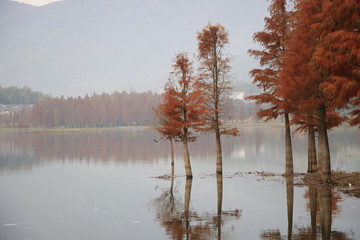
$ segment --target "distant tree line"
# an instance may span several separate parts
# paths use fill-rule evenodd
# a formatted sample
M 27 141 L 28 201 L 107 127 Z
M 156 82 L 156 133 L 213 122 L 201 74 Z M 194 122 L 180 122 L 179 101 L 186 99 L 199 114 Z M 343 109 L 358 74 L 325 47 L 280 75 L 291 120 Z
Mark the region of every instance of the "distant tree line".
M 159 101 L 159 95 L 150 91 L 142 93 L 130 92 L 115 92 L 111 94 L 100 94 L 86 95 L 83 97 L 64 97 L 48 98 L 40 101 L 32 107 L 28 109 L 16 112 L 1 113 L 0 117 L 0 124 L 12 127 L 73 127 L 77 128 L 96 127 L 106 127 L 136 125 L 149 125 L 152 118 L 152 109 Z
M 7 101 L 2 101 L 2 105 L 13 104 L 31 104 L 31 107 L 24 109 L 0 110 L 0 126 L 15 127 L 71 127 L 75 128 L 96 127 L 106 127 L 144 125 L 154 125 L 153 109 L 160 101 L 160 95 L 150 91 L 142 93 L 132 92 L 119 92 L 87 95 L 83 97 L 50 97 L 38 92 L 34 92 L 28 88 L 8 87 L 7 90 L 14 89 L 23 89 L 23 92 L 34 93 L 40 98 L 26 98 L 34 100 L 29 102 L 23 101 L 15 101 L 16 98 L 7 98 L 13 100 Z M 238 99 L 228 100 L 228 110 L 231 114 L 230 120 L 237 121 L 257 121 L 256 113 L 259 107 L 252 102 Z M 1 91 L 0 98 L 4 98 Z
M 34 104 L 46 98 L 47 96 L 42 93 L 37 91 L 33 91 L 28 87 L 21 87 L 11 86 L 9 87 L 0 87 L 0 104 L 8 105 L 9 104 Z

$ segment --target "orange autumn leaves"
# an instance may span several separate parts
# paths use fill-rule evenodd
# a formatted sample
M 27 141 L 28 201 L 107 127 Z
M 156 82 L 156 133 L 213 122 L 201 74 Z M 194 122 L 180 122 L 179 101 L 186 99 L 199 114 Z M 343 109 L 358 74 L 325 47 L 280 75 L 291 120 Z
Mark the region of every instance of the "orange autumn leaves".
M 222 156 L 220 136 L 224 134 L 236 136 L 238 132 L 237 128 L 232 128 L 225 125 L 222 120 L 225 115 L 224 109 L 226 97 L 231 89 L 229 78 L 230 68 L 230 59 L 224 48 L 229 42 L 228 37 L 228 33 L 224 27 L 220 24 L 214 25 L 209 24 L 197 34 L 198 44 L 198 70 L 196 75 L 194 74 L 193 63 L 188 57 L 186 53 L 180 53 L 176 55 L 174 59 L 173 70 L 170 74 L 169 79 L 165 86 L 162 103 L 155 109 L 159 125 L 156 129 L 167 139 L 171 142 L 173 138 L 183 143 L 183 147 L 186 176 L 191 179 L 192 175 L 188 146 L 188 142 L 195 141 L 199 133 L 210 132 L 215 133 L 217 162 L 216 167 L 217 173 L 222 174 Z
M 190 141 L 194 141 L 196 138 L 192 130 L 199 130 L 205 123 L 204 118 L 205 110 L 205 106 L 203 105 L 204 95 L 199 83 L 198 79 L 194 76 L 192 63 L 186 53 L 178 53 L 174 59 L 173 70 L 170 75 L 169 81 L 166 83 L 163 95 L 163 102 L 159 104 L 156 110 L 157 115 L 160 120 L 159 132 L 163 135 L 168 138 L 170 137 L 181 141 L 185 140 Z
M 249 98 L 260 104 L 266 103 L 270 105 L 267 109 L 262 109 L 257 115 L 268 120 L 277 117 L 281 114 L 291 114 L 291 125 L 296 125 L 298 129 L 310 132 L 318 131 L 318 159 L 324 182 L 330 182 L 330 154 L 327 131 L 332 128 L 347 122 L 351 125 L 360 125 L 360 39 L 359 35 L 360 23 L 360 3 L 356 0 L 295 0 L 290 7 L 285 0 L 272 0 L 269 10 L 270 17 L 265 18 L 265 30 L 254 34 L 254 40 L 262 46 L 262 50 L 249 50 L 250 54 L 259 60 L 263 69 L 255 69 L 250 72 L 256 84 L 262 89 L 263 93 Z
M 260 111 L 259 116 L 269 119 L 274 118 L 286 111 L 291 113 L 293 117 L 292 123 L 305 127 L 309 124 L 313 124 L 313 118 L 318 119 L 318 105 L 324 105 L 328 114 L 333 115 L 328 120 L 329 127 L 335 126 L 346 120 L 352 125 L 360 125 L 360 34 L 360 3 L 356 0 L 311 0 L 295 0 L 293 9 L 289 10 L 286 0 L 273 0 L 269 10 L 271 17 L 265 18 L 265 31 L 254 33 L 254 40 L 260 44 L 264 50 L 249 50 L 250 54 L 259 60 L 260 64 L 267 67 L 260 69 L 255 69 L 250 72 L 255 82 L 264 92 L 250 98 L 259 103 L 271 103 L 273 108 Z M 335 119 L 335 110 L 351 109 L 348 119 L 339 117 Z

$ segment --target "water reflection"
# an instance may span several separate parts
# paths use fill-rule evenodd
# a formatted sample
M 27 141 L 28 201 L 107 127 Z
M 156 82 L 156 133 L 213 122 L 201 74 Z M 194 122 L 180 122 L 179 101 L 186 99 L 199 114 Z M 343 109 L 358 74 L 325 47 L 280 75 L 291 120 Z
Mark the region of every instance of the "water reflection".
M 288 239 L 291 239 L 292 235 L 293 221 L 293 214 L 294 196 L 294 181 L 293 177 L 287 177 L 286 180 L 286 190 L 287 208 L 288 226 Z
M 167 141 L 159 141 L 159 135 L 154 131 L 118 131 L 116 132 L 61 133 L 18 133 L 0 134 L 0 171 L 10 165 L 3 162 L 11 160 L 11 169 L 29 169 L 33 165 L 50 161 L 76 161 L 92 163 L 99 162 L 106 164 L 111 162 L 125 164 L 136 162 L 142 162 L 148 164 L 153 164 L 165 159 L 169 159 L 169 147 Z M 284 159 L 283 128 L 277 127 L 242 127 L 241 132 L 241 137 L 235 138 L 223 137 L 224 173 L 230 168 L 236 168 L 240 171 L 254 171 L 263 170 L 283 173 L 284 169 Z M 332 164 L 333 168 L 348 171 L 360 170 L 360 151 L 359 147 L 360 139 L 357 129 L 340 128 L 330 133 Z M 212 163 L 214 159 L 214 139 L 210 136 L 198 138 L 200 139 L 189 147 L 195 164 L 199 161 Z M 307 168 L 306 136 L 294 134 L 294 168 L 296 172 L 305 172 Z M 176 147 L 176 158 L 181 157 L 181 148 Z M 16 159 L 30 159 L 25 162 Z M 195 175 L 197 170 L 194 165 Z
M 109 162 L 122 163 L 140 162 L 149 163 L 153 163 L 167 157 L 169 151 L 163 145 L 155 144 L 153 140 L 157 135 L 151 131 L 120 131 L 122 132 L 100 133 L 59 133 L 55 134 L 49 133 L 22 133 L 0 134 L 0 158 L 9 160 L 11 159 L 14 168 L 17 164 L 19 169 L 28 167 L 29 162 L 17 161 L 17 159 L 29 158 L 33 159 L 32 164 L 40 163 L 57 160 L 63 162 L 70 161 L 111 163 Z M 9 165 L 4 163 L 2 167 L 0 164 L 1 170 Z
M 162 194 L 157 198 L 151 201 L 151 206 L 156 210 L 156 217 L 161 226 L 165 228 L 167 235 L 173 239 L 179 240 L 180 239 L 222 239 L 223 234 L 221 230 L 223 225 L 227 222 L 230 222 L 241 218 L 241 209 L 222 211 L 223 185 L 223 180 L 222 175 L 217 175 L 217 210 L 216 214 L 209 212 L 204 212 L 200 213 L 190 208 L 191 203 L 192 179 L 186 179 L 184 193 L 184 201 L 181 201 L 181 195 L 174 186 L 174 178 L 172 175 L 171 180 L 170 189 L 163 190 Z
M 211 174 L 215 172 L 214 139 L 204 136 L 190 147 L 194 163 L 194 180 L 186 180 L 182 175 L 181 147 L 176 154 L 176 169 L 170 167 L 170 154 L 168 141 L 159 141 L 157 133 L 153 131 L 126 131 L 95 133 L 24 133 L 0 134 L 0 190 L 2 197 L 0 207 L 0 235 L 5 239 L 52 239 L 56 236 L 66 239 L 180 239 L 259 239 L 259 234 L 262 239 L 359 239 L 358 217 L 359 213 L 359 199 L 344 198 L 334 190 L 320 187 L 294 187 L 292 178 L 276 181 L 261 180 L 252 174 L 233 174 L 248 171 L 275 170 L 281 172 L 284 166 L 281 128 L 243 128 L 239 138 L 224 138 L 224 178 Z M 359 171 L 359 133 L 348 130 L 343 131 L 332 132 L 333 155 L 334 166 L 342 161 L 342 170 Z M 295 171 L 307 170 L 306 137 L 295 135 L 294 142 L 297 150 Z M 172 172 L 170 182 L 149 177 Z M 19 174 L 6 174 L 14 171 Z
M 261 239 L 271 239 L 275 240 L 286 239 L 305 239 L 314 240 L 318 239 L 329 240 L 331 239 L 336 240 L 344 240 L 353 239 L 348 233 L 332 230 L 332 226 L 333 218 L 340 213 L 340 209 L 337 204 L 343 200 L 338 193 L 332 190 L 330 186 L 310 187 L 304 197 L 308 199 L 307 209 L 310 213 L 310 227 L 304 227 L 296 228 L 293 233 L 293 193 L 293 180 L 287 178 L 286 184 L 287 210 L 288 214 L 288 231 L 287 235 L 282 235 L 279 229 L 262 231 L 260 235 Z
M 217 220 L 216 224 L 217 226 L 218 240 L 222 239 L 221 238 L 221 234 L 222 216 L 222 211 L 223 193 L 223 178 L 222 174 L 217 174 Z

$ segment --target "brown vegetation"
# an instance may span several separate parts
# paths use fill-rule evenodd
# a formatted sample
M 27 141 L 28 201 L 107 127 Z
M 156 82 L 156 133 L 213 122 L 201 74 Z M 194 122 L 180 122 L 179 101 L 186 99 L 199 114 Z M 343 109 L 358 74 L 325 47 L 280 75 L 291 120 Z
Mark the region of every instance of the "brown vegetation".
M 329 186 L 338 190 L 349 196 L 360 198 L 360 172 L 352 172 L 336 171 L 332 171 L 332 180 Z M 322 177 L 320 173 L 295 173 L 293 176 L 295 186 L 304 186 L 319 187 L 325 185 L 322 181 Z M 261 171 L 255 171 L 253 172 L 238 172 L 231 175 L 223 176 L 226 178 L 242 177 L 246 175 L 256 175 L 260 177 L 259 181 L 266 180 L 277 181 L 282 177 L 286 178 L 290 177 L 285 174 L 279 174 L 271 172 Z M 206 176 L 215 177 L 214 173 Z
M 331 175 L 332 177 L 330 186 L 337 189 L 346 194 L 353 197 L 360 198 L 360 172 L 350 172 L 336 171 L 332 171 Z M 307 174 L 298 174 L 296 185 L 303 186 L 318 186 L 322 185 L 322 178 L 321 174 L 315 173 L 309 173 Z

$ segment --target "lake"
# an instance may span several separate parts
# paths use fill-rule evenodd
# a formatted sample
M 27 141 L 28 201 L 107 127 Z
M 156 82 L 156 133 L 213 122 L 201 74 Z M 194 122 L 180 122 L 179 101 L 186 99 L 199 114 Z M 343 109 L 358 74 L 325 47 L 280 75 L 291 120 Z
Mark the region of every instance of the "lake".
M 250 126 L 240 128 L 241 137 L 223 137 L 223 179 L 215 176 L 215 138 L 210 136 L 202 137 L 190 146 L 191 161 L 194 178 L 186 181 L 180 143 L 176 143 L 175 177 L 171 178 L 169 143 L 161 139 L 156 132 L 148 130 L 126 130 L 76 133 L 72 132 L 55 133 L 47 132 L 0 133 L 0 240 L 38 240 L 147 239 L 291 239 L 360 239 L 360 199 L 347 196 L 335 189 L 294 186 L 292 180 L 280 176 L 264 177 L 256 172 L 284 173 L 284 128 L 275 126 Z M 360 171 L 360 130 L 353 128 L 339 128 L 329 133 L 333 170 Z M 307 136 L 293 133 L 294 172 L 307 172 Z

